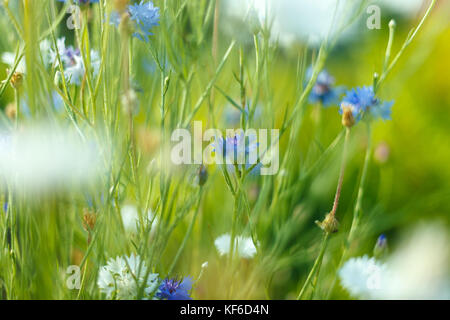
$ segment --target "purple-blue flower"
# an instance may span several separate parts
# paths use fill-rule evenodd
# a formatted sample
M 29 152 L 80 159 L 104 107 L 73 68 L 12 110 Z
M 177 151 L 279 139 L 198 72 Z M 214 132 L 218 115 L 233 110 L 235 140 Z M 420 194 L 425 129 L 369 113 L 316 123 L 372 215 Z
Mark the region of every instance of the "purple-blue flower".
M 259 145 L 256 133 L 245 134 L 243 130 L 237 130 L 234 134 L 224 137 L 221 135 L 217 136 L 212 143 L 212 150 L 218 159 L 219 163 L 226 164 L 229 172 L 234 174 L 235 170 L 235 165 L 241 173 L 244 168 L 248 169 L 256 165 L 252 170 L 251 174 L 259 175 L 259 171 L 261 167 L 261 163 L 258 163 L 258 149 Z
M 189 292 L 192 288 L 193 281 L 191 277 L 187 277 L 181 280 L 171 279 L 167 279 L 163 280 L 157 291 L 156 297 L 160 299 L 173 300 L 193 300 L 190 296 Z
M 379 257 L 385 253 L 386 253 L 388 247 L 387 240 L 386 236 L 383 234 L 381 234 L 378 238 L 375 246 L 373 251 L 374 255 Z
M 150 31 L 153 27 L 159 25 L 160 15 L 159 8 L 154 6 L 153 2 L 146 2 L 142 1 L 138 4 L 128 5 L 128 12 L 130 16 L 130 20 L 134 22 L 136 28 L 133 36 L 140 40 L 148 42 L 149 40 L 149 36 L 153 34 Z M 120 15 L 116 12 L 112 12 L 110 19 L 110 23 L 117 26 L 120 24 Z
M 325 107 L 338 104 L 340 95 L 344 92 L 344 87 L 341 86 L 337 87 L 333 87 L 335 80 L 326 70 L 322 70 L 318 75 L 316 82 L 313 87 L 309 96 L 309 102 L 313 104 L 319 102 Z M 306 74 L 307 80 L 311 79 L 313 71 L 312 67 L 309 67 Z
M 381 118 L 384 120 L 391 120 L 391 109 L 394 102 L 393 101 L 387 102 L 382 101 L 376 97 L 372 86 L 364 86 L 352 89 L 347 92 L 341 103 L 340 109 L 340 113 L 342 113 L 344 108 L 350 108 L 354 117 L 356 121 L 359 121 L 363 115 L 368 112 L 375 118 Z

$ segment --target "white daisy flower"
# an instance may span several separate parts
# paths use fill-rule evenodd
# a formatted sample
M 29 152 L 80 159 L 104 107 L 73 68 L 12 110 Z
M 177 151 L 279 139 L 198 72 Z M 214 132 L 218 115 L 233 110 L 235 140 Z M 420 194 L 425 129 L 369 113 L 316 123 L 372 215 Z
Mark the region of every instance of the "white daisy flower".
M 135 299 L 137 296 L 139 287 L 143 284 L 148 270 L 146 264 L 142 262 L 140 256 L 133 254 L 129 256 L 118 257 L 109 259 L 106 265 L 100 268 L 97 284 L 102 292 L 105 293 L 108 299 L 115 298 L 121 300 Z M 145 294 L 150 295 L 158 288 L 158 274 L 150 273 L 147 279 L 144 290 Z
M 248 259 L 252 258 L 256 255 L 257 251 L 252 239 L 248 237 L 239 236 L 235 238 L 235 249 L 240 257 Z M 220 255 L 225 255 L 229 254 L 230 250 L 230 246 L 231 238 L 230 234 L 227 233 L 217 238 L 214 243 Z

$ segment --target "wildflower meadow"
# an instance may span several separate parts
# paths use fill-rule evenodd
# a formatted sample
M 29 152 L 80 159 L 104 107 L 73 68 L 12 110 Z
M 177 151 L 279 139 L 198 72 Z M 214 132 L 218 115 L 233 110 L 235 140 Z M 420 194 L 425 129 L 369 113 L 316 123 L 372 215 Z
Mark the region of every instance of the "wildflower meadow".
M 450 148 L 450 1 L 443 0 L 70 0 L 0 0 L 0 300 L 233 300 L 450 299 Z

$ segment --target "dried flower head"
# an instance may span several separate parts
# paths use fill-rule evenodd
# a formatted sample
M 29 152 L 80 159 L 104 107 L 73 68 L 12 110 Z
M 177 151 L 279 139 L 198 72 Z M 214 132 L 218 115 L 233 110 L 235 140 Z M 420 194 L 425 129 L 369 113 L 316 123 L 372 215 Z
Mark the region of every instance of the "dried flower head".
M 93 230 L 95 226 L 97 217 L 96 213 L 88 209 L 84 209 L 83 212 L 83 228 L 87 231 L 89 232 Z
M 13 88 L 17 90 L 18 89 L 22 86 L 23 82 L 24 74 L 20 72 L 15 72 L 12 76 L 10 80 L 10 82 Z
M 333 233 L 337 232 L 339 227 L 339 223 L 334 214 L 330 213 L 328 214 L 327 214 L 325 218 L 322 222 L 318 221 L 316 221 L 316 224 L 323 230 L 327 233 Z

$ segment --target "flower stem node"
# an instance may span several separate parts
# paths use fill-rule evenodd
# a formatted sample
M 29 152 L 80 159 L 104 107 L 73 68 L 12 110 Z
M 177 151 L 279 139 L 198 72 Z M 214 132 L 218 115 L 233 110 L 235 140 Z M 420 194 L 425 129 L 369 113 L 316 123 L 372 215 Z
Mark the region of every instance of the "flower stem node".
M 327 233 L 335 233 L 337 232 L 339 227 L 339 223 L 338 221 L 332 213 L 328 213 L 325 218 L 322 222 L 318 221 L 315 222 L 321 229 Z
M 342 123 L 344 127 L 351 128 L 355 123 L 355 119 L 353 115 L 353 109 L 351 105 L 346 103 L 343 103 L 342 106 L 343 113 L 342 114 Z

